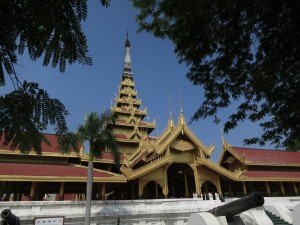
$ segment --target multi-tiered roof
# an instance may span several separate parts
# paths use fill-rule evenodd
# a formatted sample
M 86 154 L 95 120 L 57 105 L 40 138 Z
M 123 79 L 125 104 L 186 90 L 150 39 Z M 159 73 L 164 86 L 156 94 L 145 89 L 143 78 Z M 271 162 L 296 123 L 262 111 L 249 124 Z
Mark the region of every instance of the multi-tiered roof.
M 116 114 L 117 118 L 115 125 L 113 126 L 113 130 L 118 140 L 124 142 L 130 142 L 138 144 L 140 140 L 150 139 L 149 135 L 152 130 L 155 129 L 156 124 L 155 120 L 152 122 L 147 122 L 143 120 L 147 114 L 147 109 L 141 107 L 142 101 L 138 97 L 137 91 L 135 89 L 135 84 L 133 75 L 132 70 L 130 52 L 130 42 L 127 34 L 127 38 L 125 42 L 125 59 L 124 66 L 122 74 L 121 81 L 117 96 L 116 96 L 114 105 L 111 110 Z

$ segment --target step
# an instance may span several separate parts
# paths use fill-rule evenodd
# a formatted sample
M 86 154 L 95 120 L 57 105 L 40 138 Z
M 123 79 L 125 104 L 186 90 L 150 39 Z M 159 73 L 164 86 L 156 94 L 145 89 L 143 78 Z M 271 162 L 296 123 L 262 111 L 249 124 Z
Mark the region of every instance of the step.
M 265 211 L 266 213 L 269 218 L 270 218 L 274 225 L 293 225 L 285 221 L 279 217 L 266 210 Z

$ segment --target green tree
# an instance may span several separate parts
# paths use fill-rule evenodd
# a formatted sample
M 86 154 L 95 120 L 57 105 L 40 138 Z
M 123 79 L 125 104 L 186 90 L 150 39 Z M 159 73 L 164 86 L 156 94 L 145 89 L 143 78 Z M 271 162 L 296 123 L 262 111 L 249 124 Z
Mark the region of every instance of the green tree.
M 21 153 L 29 153 L 33 148 L 36 153 L 41 154 L 42 151 L 41 146 L 42 141 L 50 145 L 44 134 L 42 132 L 46 129 L 48 125 L 56 125 L 57 134 L 60 135 L 67 131 L 67 127 L 65 117 L 68 113 L 63 104 L 57 99 L 50 98 L 47 92 L 39 88 L 37 83 L 28 83 L 25 81 L 23 85 L 18 89 L 4 96 L 0 96 L 0 139 L 3 135 L 4 139 L 3 144 L 6 145 L 10 144 L 11 149 L 20 149 Z
M 85 141 L 89 141 L 89 151 L 88 174 L 87 179 L 86 200 L 85 225 L 90 225 L 91 203 L 92 194 L 93 176 L 93 163 L 94 157 L 101 157 L 102 152 L 104 151 L 106 146 L 112 152 L 116 166 L 119 168 L 120 162 L 120 156 L 116 139 L 114 135 L 110 129 L 108 129 L 108 124 L 114 123 L 115 117 L 112 111 L 105 111 L 99 116 L 94 112 L 87 116 L 85 123 L 82 126 L 81 124 L 75 133 L 69 132 L 62 136 L 58 139 L 60 148 L 65 152 L 69 152 L 72 148 L 78 151 L 79 144 Z
M 41 153 L 41 141 L 48 143 L 42 132 L 50 124 L 55 126 L 59 135 L 64 132 L 66 126 L 65 117 L 68 113 L 63 104 L 57 99 L 52 99 L 45 90 L 40 89 L 36 83 L 21 82 L 15 67 L 18 62 L 18 56 L 27 52 L 32 61 L 42 58 L 43 66 L 59 67 L 60 72 L 65 72 L 67 63 L 72 64 L 77 62 L 84 65 L 92 65 L 92 60 L 88 53 L 87 40 L 85 35 L 82 30 L 81 24 L 87 17 L 87 0 L 57 0 L 49 1 L 27 0 L 1 0 L 0 5 L 0 85 L 5 85 L 5 82 L 9 77 L 15 89 L 12 93 L 0 97 L 0 134 L 4 134 L 4 144 L 11 144 L 11 148 L 16 148 L 19 144 L 23 153 L 29 152 L 32 146 L 37 153 Z M 99 0 L 104 5 L 108 7 L 110 0 Z
M 234 102 L 238 104 L 236 111 L 230 115 L 224 125 L 224 131 L 227 132 L 237 126 L 239 122 L 247 120 L 257 123 L 262 127 L 263 133 L 260 137 L 255 137 L 244 140 L 245 144 L 258 143 L 263 146 L 268 141 L 279 146 L 290 146 L 300 140 L 300 23 L 300 2 L 291 0 L 285 1 L 253 0 L 249 1 L 217 0 L 189 0 L 185 1 L 167 0 L 153 0 L 149 1 L 137 0 L 131 0 L 134 6 L 140 10 L 136 18 L 140 26 L 140 31 L 144 30 L 152 33 L 157 37 L 170 39 L 175 45 L 175 51 L 180 63 L 185 62 L 189 69 L 186 77 L 195 85 L 201 85 L 205 92 L 205 99 L 190 121 L 211 116 L 215 117 L 214 122 L 219 123 L 220 121 L 218 114 L 219 110 L 230 106 Z
M 300 142 L 298 141 L 299 142 L 295 142 L 290 145 L 286 146 L 286 151 L 300 151 Z

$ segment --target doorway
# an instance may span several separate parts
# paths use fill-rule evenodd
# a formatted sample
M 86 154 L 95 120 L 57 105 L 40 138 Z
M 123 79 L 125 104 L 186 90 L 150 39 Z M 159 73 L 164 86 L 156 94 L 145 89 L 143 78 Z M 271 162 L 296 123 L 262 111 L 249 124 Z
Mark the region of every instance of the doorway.
M 189 165 L 181 163 L 175 163 L 170 166 L 169 167 L 167 173 L 168 178 L 169 198 L 192 198 L 193 194 L 196 190 L 195 186 L 194 173 L 192 169 Z

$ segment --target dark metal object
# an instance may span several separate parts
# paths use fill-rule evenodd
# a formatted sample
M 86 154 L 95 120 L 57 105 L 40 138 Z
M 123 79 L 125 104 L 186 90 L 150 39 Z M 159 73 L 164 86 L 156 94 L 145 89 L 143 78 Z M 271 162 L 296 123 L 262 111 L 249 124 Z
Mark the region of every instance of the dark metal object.
M 226 216 L 227 221 L 229 222 L 233 222 L 233 216 L 253 208 L 261 206 L 264 204 L 264 197 L 258 192 L 253 192 L 247 196 L 242 198 L 220 206 L 214 208 L 209 211 L 212 214 L 217 217 L 220 216 Z
M 19 218 L 12 213 L 10 209 L 4 209 L 1 213 L 1 217 L 3 220 L 1 222 L 2 225 L 20 225 Z

